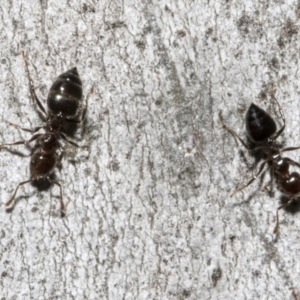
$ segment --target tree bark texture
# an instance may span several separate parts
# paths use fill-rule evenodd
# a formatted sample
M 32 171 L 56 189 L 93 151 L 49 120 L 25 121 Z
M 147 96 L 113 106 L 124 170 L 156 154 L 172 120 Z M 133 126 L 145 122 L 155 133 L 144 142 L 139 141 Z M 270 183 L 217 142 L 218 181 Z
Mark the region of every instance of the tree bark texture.
M 1 193 L 0 216 L 0 299 L 273 299 L 296 299 L 300 292 L 299 236 L 300 216 L 297 202 L 289 208 L 280 212 L 280 230 L 277 236 L 272 233 L 275 223 L 276 209 L 280 204 L 281 194 L 274 182 L 273 195 L 268 192 L 270 175 L 268 171 L 244 190 L 231 197 L 231 193 L 251 178 L 260 162 L 223 128 L 221 120 L 246 140 L 244 114 L 252 101 L 267 110 L 279 126 L 282 122 L 277 106 L 270 96 L 275 92 L 287 119 L 286 129 L 279 141 L 288 146 L 300 146 L 299 75 L 300 36 L 299 5 L 297 1 L 144 1 L 72 0 L 6 1 L 0 4 L 0 87 L 0 143 L 29 139 L 32 135 L 8 125 L 10 121 L 24 127 L 33 127 L 41 124 L 36 103 L 31 99 L 21 51 L 25 51 L 38 97 L 44 105 L 50 86 L 58 75 L 76 66 L 83 82 L 84 93 L 94 89 L 89 101 L 86 120 L 70 138 L 85 147 L 77 148 L 62 142 L 64 153 L 62 163 L 55 171 L 56 179 L 62 184 L 67 216 L 61 218 L 59 210 L 59 187 L 45 184 L 25 184 L 18 192 L 13 210 L 7 213 L 5 206 L 18 183 L 29 179 L 30 147 L 22 145 L 2 148 L 0 152 L 0 187 Z M 299 162 L 299 150 L 285 154 Z

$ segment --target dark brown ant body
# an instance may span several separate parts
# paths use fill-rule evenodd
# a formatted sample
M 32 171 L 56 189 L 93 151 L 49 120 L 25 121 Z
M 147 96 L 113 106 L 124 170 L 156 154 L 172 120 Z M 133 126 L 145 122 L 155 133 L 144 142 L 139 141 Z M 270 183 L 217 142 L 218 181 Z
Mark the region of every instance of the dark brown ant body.
M 48 113 L 38 98 L 35 92 L 29 70 L 27 60 L 22 52 L 29 81 L 29 87 L 32 98 L 37 104 L 43 115 L 45 125 L 31 129 L 27 129 L 11 123 L 10 124 L 25 131 L 33 133 L 37 132 L 41 129 L 44 129 L 45 133 L 36 133 L 27 141 L 19 141 L 11 143 L 7 143 L 0 145 L 1 148 L 7 146 L 23 144 L 27 145 L 33 141 L 37 141 L 34 152 L 31 157 L 30 166 L 30 171 L 31 177 L 29 180 L 19 183 L 14 193 L 5 206 L 10 206 L 14 200 L 19 187 L 27 183 L 44 178 L 56 185 L 60 187 L 60 209 L 63 216 L 65 212 L 61 184 L 57 181 L 50 177 L 54 169 L 62 154 L 59 141 L 61 139 L 75 146 L 80 147 L 75 143 L 67 139 L 65 135 L 62 131 L 63 122 L 81 123 L 85 117 L 87 106 L 87 97 L 85 107 L 82 109 L 82 83 L 78 73 L 76 67 L 60 75 L 50 88 L 47 100 Z M 76 119 L 81 111 L 82 115 L 81 121 Z
M 254 144 L 254 148 L 252 150 L 243 139 L 239 137 L 237 133 L 223 123 L 223 127 L 239 140 L 246 149 L 251 152 L 258 151 L 262 151 L 265 160 L 262 162 L 256 175 L 250 179 L 248 183 L 234 192 L 232 196 L 237 192 L 238 192 L 249 186 L 262 172 L 267 164 L 269 165 L 271 172 L 271 183 L 274 177 L 282 193 L 288 197 L 289 201 L 279 206 L 276 213 L 276 225 L 274 229 L 274 234 L 278 233 L 279 223 L 278 211 L 292 203 L 300 194 L 300 174 L 296 172 L 290 173 L 289 169 L 291 165 L 300 167 L 300 164 L 286 157 L 282 157 L 282 152 L 295 150 L 300 148 L 300 147 L 296 147 L 282 148 L 276 143 L 276 139 L 281 135 L 285 128 L 285 118 L 281 107 L 276 98 L 274 97 L 279 109 L 283 122 L 283 126 L 278 131 L 274 119 L 265 111 L 256 105 L 252 103 L 247 111 L 245 121 L 247 134 L 249 138 Z

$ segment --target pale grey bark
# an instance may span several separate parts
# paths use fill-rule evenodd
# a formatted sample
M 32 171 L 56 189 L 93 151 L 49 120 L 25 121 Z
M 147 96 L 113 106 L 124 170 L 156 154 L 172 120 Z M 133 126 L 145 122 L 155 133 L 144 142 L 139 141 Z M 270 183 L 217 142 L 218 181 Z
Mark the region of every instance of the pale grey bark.
M 59 74 L 76 65 L 83 81 L 85 94 L 93 86 L 94 92 L 90 99 L 86 123 L 74 137 L 83 145 L 89 145 L 89 149 L 79 149 L 66 145 L 62 168 L 55 171 L 63 186 L 67 212 L 62 220 L 59 213 L 59 190 L 55 185 L 43 190 L 29 184 L 20 189 L 14 211 L 7 213 L 4 205 L 19 182 L 29 178 L 29 150 L 23 145 L 0 150 L 1 227 L 0 242 L 0 299 L 293 299 L 299 292 L 299 213 L 280 212 L 280 233 L 277 239 L 272 233 L 281 192 L 276 189 L 272 198 L 263 188 L 269 181 L 269 173 L 233 198 L 231 192 L 251 178 L 254 158 L 222 128 L 219 116 L 245 139 L 244 113 L 252 101 L 271 113 L 280 124 L 278 109 L 269 96 L 274 89 L 287 117 L 287 128 L 280 140 L 290 146 L 299 145 L 299 24 L 299 7 L 297 1 L 193 1 L 189 0 L 169 1 L 1 1 L 0 18 L 0 66 L 1 70 L 0 141 L 12 141 L 31 136 L 6 125 L 9 121 L 28 127 L 40 124 L 35 104 L 30 97 L 21 50 L 26 52 L 38 96 L 44 102 L 51 84 Z M 299 152 L 287 154 L 299 162 Z

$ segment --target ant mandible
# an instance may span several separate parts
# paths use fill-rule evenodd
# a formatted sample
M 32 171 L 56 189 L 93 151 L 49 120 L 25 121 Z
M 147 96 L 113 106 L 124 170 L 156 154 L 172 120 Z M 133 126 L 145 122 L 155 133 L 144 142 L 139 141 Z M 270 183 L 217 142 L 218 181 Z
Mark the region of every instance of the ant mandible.
M 87 101 L 89 96 L 92 91 L 87 95 L 85 106 L 82 105 L 82 83 L 76 67 L 73 68 L 62 74 L 55 80 L 50 89 L 47 99 L 47 112 L 36 94 L 30 74 L 27 60 L 23 51 L 22 54 L 29 82 L 29 88 L 31 95 L 41 112 L 44 124 L 32 129 L 24 128 L 18 125 L 11 123 L 8 124 L 25 131 L 34 134 L 29 140 L 18 141 L 10 143 L 1 144 L 0 148 L 8 146 L 24 144 L 27 145 L 35 140 L 36 142 L 30 163 L 30 172 L 31 176 L 29 180 L 21 182 L 18 184 L 12 196 L 6 204 L 7 208 L 12 204 L 19 188 L 23 185 L 39 179 L 46 179 L 60 188 L 60 207 L 61 215 L 64 216 L 65 212 L 65 206 L 63 200 L 63 195 L 61 183 L 50 177 L 57 163 L 62 157 L 62 150 L 59 141 L 61 139 L 68 143 L 80 148 L 80 146 L 74 142 L 69 140 L 62 131 L 63 121 L 80 124 L 84 121 L 87 109 Z M 36 133 L 43 128 L 44 133 Z M 80 113 L 82 113 L 80 121 L 78 118 Z
M 300 174 L 296 172 L 290 173 L 289 168 L 292 165 L 300 168 L 300 164 L 291 159 L 286 157 L 282 157 L 282 152 L 291 151 L 298 149 L 300 149 L 300 146 L 294 147 L 282 148 L 275 140 L 283 133 L 286 124 L 284 114 L 282 108 L 274 95 L 271 97 L 276 101 L 284 125 L 278 131 L 274 119 L 265 111 L 263 109 L 252 103 L 247 111 L 245 121 L 247 135 L 254 144 L 254 149 L 250 148 L 247 144 L 237 133 L 222 122 L 223 128 L 225 129 L 240 141 L 243 146 L 250 152 L 261 151 L 264 157 L 264 160 L 261 164 L 256 174 L 243 186 L 235 191 L 231 196 L 249 186 L 253 181 L 259 177 L 267 164 L 271 171 L 271 184 L 274 177 L 278 184 L 279 188 L 289 199 L 289 201 L 279 206 L 276 212 L 276 224 L 273 233 L 276 234 L 279 228 L 279 217 L 278 212 L 292 203 L 300 194 Z

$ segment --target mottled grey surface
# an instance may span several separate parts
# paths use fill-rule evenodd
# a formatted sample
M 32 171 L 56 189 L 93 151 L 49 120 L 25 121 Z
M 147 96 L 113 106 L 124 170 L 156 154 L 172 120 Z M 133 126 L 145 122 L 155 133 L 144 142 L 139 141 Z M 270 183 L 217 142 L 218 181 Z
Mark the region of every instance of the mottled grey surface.
M 59 190 L 55 185 L 43 190 L 29 184 L 21 188 L 13 212 L 7 213 L 4 205 L 19 182 L 29 178 L 29 149 L 22 145 L 0 150 L 0 187 L 1 193 L 0 216 L 0 299 L 255 299 L 294 299 L 300 292 L 299 236 L 300 213 L 280 212 L 280 233 L 277 238 L 272 234 L 280 194 L 276 188 L 272 198 L 264 188 L 270 179 L 268 173 L 244 191 L 231 198 L 230 193 L 251 177 L 254 158 L 222 128 L 219 118 L 220 113 L 225 123 L 245 137 L 244 113 L 252 101 L 266 109 L 280 122 L 278 110 L 269 96 L 274 90 L 287 116 L 287 128 L 280 140 L 291 146 L 300 144 L 299 131 L 300 118 L 299 99 L 300 12 L 297 1 L 181 1 L 22 1 L 2 1 L 0 13 L 0 141 L 11 141 L 30 138 L 30 134 L 8 127 L 6 121 L 15 122 L 27 128 L 41 123 L 30 95 L 21 50 L 26 52 L 38 96 L 44 102 L 51 84 L 59 74 L 76 65 L 83 81 L 85 94 L 93 86 L 94 92 L 90 99 L 86 123 L 73 137 L 82 145 L 89 145 L 89 149 L 78 149 L 66 144 L 62 168 L 56 170 L 56 175 L 63 185 L 67 212 L 63 220 L 59 213 Z M 287 154 L 299 162 L 299 151 Z

